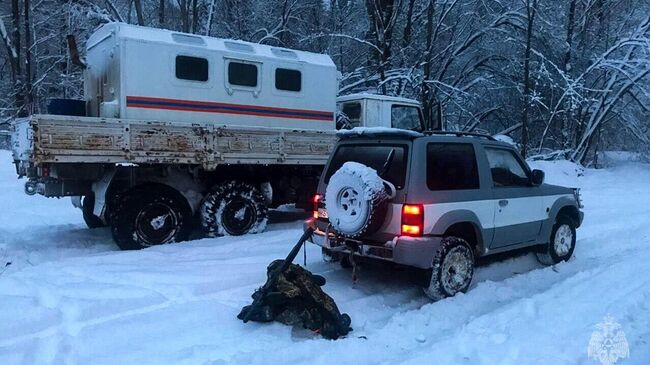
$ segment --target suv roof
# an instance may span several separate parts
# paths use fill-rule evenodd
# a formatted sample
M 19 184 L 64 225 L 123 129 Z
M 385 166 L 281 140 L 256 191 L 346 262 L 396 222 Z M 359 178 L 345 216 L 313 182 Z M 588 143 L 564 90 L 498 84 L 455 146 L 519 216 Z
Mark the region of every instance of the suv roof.
M 422 138 L 429 138 L 433 140 L 442 139 L 446 140 L 458 138 L 461 139 L 481 139 L 492 144 L 496 144 L 509 147 L 514 147 L 507 143 L 500 141 L 489 135 L 485 134 L 467 132 L 453 131 L 430 131 L 418 132 L 393 128 L 373 127 L 367 128 L 362 127 L 358 127 L 350 130 L 340 130 L 337 134 L 340 140 L 357 139 L 380 139 L 385 138 L 414 140 Z
M 446 135 L 444 136 L 454 135 L 458 137 L 474 137 L 483 138 L 487 139 L 491 141 L 497 141 L 495 138 L 490 135 L 486 134 L 478 133 L 467 132 L 453 131 L 426 131 L 425 130 L 424 135 Z

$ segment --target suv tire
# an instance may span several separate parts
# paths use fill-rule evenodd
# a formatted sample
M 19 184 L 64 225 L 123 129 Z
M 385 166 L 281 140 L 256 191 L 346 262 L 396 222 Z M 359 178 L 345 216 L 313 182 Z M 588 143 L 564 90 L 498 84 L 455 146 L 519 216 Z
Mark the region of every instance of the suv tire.
M 471 247 L 467 241 L 458 237 L 449 236 L 442 239 L 440 246 L 433 259 L 433 264 L 432 268 L 428 270 L 426 276 L 428 280 L 424 288 L 424 293 L 431 299 L 435 301 L 453 296 L 460 292 L 466 292 L 471 283 L 474 271 L 474 253 Z
M 230 181 L 216 187 L 205 199 L 201 206 L 201 223 L 206 233 L 210 236 L 220 236 L 227 235 L 236 236 L 251 233 L 260 233 L 266 228 L 268 217 L 268 211 L 263 195 L 254 185 L 236 181 Z
M 171 187 L 161 184 L 145 184 L 134 188 L 128 191 L 117 200 L 115 208 L 112 209 L 110 222 L 112 235 L 118 246 L 123 250 L 134 250 L 167 243 L 184 241 L 189 237 L 192 227 L 192 212 L 187 200 L 178 192 Z
M 326 207 L 332 227 L 340 234 L 350 238 L 354 238 L 375 233 L 381 226 L 384 221 L 387 211 L 390 197 L 386 190 L 388 184 L 378 176 L 376 171 L 362 164 L 347 162 L 333 174 L 326 189 L 325 200 Z
M 575 248 L 576 238 L 576 230 L 574 221 L 565 215 L 560 215 L 557 219 L 551 231 L 548 244 L 544 245 L 541 252 L 537 252 L 536 256 L 539 262 L 544 265 L 553 265 L 563 261 L 568 261 L 573 254 Z

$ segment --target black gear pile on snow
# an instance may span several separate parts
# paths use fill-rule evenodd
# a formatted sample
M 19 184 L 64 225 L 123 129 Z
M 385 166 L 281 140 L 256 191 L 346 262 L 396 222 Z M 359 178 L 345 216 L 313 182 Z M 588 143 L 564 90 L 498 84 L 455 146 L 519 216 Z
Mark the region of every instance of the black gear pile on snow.
M 255 312 L 251 314 L 250 320 L 261 322 L 277 321 L 287 325 L 305 328 L 318 333 L 326 339 L 336 339 L 347 334 L 352 330 L 350 317 L 346 314 L 341 314 L 332 298 L 320 288 L 325 284 L 325 278 L 320 275 L 316 275 L 297 265 L 291 264 L 288 270 L 280 275 L 269 293 L 262 299 L 262 303 Z M 275 260 L 267 268 L 267 277 L 284 262 L 283 260 Z M 251 306 L 244 306 L 237 317 L 242 320 Z M 252 294 L 253 299 L 257 299 L 261 294 L 258 290 Z

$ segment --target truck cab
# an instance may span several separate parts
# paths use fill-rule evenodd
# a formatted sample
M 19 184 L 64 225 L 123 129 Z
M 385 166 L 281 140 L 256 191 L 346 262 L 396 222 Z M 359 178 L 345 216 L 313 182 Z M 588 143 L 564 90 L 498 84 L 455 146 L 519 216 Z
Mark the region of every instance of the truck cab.
M 342 96 L 337 98 L 337 129 L 349 129 L 357 127 L 377 127 L 394 128 L 418 131 L 422 131 L 426 129 L 421 105 L 418 101 L 411 99 L 366 93 L 361 93 Z

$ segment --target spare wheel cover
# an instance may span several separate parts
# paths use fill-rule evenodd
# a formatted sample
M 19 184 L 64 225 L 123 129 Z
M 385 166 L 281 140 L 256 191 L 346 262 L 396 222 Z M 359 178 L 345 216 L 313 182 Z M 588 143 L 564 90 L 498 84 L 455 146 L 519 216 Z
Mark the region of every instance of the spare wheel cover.
M 369 227 L 373 220 L 384 218 L 376 216 L 381 207 L 386 201 L 388 197 L 386 193 L 384 181 L 378 176 L 375 170 L 364 165 L 354 162 L 347 162 L 331 177 L 326 190 L 325 201 L 329 219 L 334 229 L 340 233 L 350 237 L 354 237 L 369 233 Z

